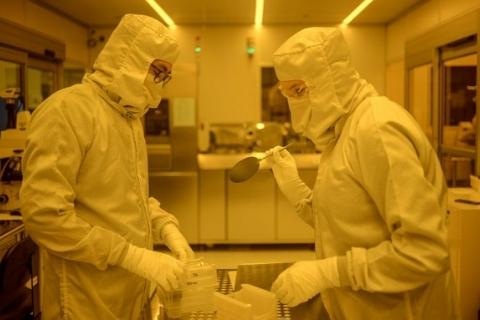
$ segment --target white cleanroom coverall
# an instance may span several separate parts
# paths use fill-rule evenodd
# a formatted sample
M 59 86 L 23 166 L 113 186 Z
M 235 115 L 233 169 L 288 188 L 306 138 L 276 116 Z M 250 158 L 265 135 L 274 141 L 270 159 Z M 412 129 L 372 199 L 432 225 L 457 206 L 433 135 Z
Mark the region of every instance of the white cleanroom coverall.
M 285 151 L 273 150 L 273 170 L 279 186 L 304 220 L 315 229 L 315 243 L 317 260 L 299 262 L 279 276 L 272 288 L 285 302 L 294 305 L 307 300 L 320 292 L 331 319 L 458 319 L 455 288 L 450 270 L 446 223 L 446 202 L 447 188 L 436 153 L 419 126 L 406 110 L 379 94 L 361 78 L 351 64 L 347 46 L 340 30 L 333 28 L 307 28 L 292 36 L 274 53 L 274 65 L 279 81 L 303 80 L 308 88 L 304 96 L 289 98 L 293 127 L 309 138 L 323 151 L 314 188 L 310 190 L 298 177 L 293 158 Z
M 165 271 L 164 285 L 168 287 L 173 272 L 181 268 L 180 261 L 167 255 L 152 251 L 154 237 L 165 240 L 167 245 L 178 255 L 191 250 L 177 229 L 178 223 L 174 216 L 161 209 L 158 201 L 149 197 L 146 145 L 140 117 L 151 107 L 156 107 L 160 98 L 145 85 L 151 63 L 158 58 L 172 64 L 178 55 L 178 45 L 167 29 L 155 19 L 138 15 L 126 15 L 122 19 L 96 60 L 92 73 L 85 76 L 82 83 L 56 92 L 38 107 L 33 115 L 23 160 L 24 179 L 21 190 L 22 212 L 27 232 L 40 247 L 43 259 L 42 296 L 42 319 L 138 319 L 146 301 L 150 282 L 143 278 L 158 280 Z

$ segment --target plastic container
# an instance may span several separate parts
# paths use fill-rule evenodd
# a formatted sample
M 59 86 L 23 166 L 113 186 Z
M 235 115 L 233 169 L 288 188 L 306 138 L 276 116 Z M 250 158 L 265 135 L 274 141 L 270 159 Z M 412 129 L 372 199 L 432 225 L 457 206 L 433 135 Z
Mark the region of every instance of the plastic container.
M 167 292 L 159 290 L 159 298 L 169 319 L 177 319 L 184 318 L 183 316 L 193 312 L 215 312 L 214 293 L 217 285 L 216 268 L 212 265 L 204 262 L 202 258 L 198 258 L 186 262 L 185 269 L 185 278 L 181 286 L 180 290 Z
M 214 266 L 204 262 L 202 258 L 191 260 L 186 263 L 186 276 L 185 285 L 182 291 L 182 298 L 181 305 L 182 313 L 195 312 L 200 311 L 207 312 L 211 312 L 215 311 L 214 298 L 213 298 L 217 282 L 216 270 Z
M 162 316 L 160 319 L 180 319 L 182 315 L 181 303 L 182 297 L 182 290 L 168 291 L 159 290 L 159 298 L 163 305 L 161 308 L 160 313 Z M 163 311 L 166 313 L 166 317 L 163 317 Z
M 216 292 L 214 295 L 215 299 L 215 304 L 217 311 L 217 320 L 276 320 L 277 318 L 276 308 L 277 304 L 276 298 L 274 294 L 266 290 L 247 284 L 241 284 L 241 290 L 228 295 L 224 295 Z

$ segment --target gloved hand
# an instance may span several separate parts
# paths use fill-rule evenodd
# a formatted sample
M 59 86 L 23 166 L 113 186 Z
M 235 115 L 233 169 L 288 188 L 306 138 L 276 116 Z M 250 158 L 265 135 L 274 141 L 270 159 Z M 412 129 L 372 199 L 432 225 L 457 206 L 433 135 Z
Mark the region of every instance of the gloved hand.
M 168 223 L 162 228 L 161 233 L 161 237 L 167 246 L 177 257 L 179 259 L 184 262 L 195 257 L 195 254 L 182 234 L 178 229 L 173 223 Z
M 164 290 L 167 291 L 178 289 L 184 276 L 184 263 L 168 255 L 148 249 L 137 247 L 133 245 L 129 245 L 126 255 L 120 263 L 120 266 L 125 269 L 155 283 Z
M 286 149 L 281 150 L 282 147 L 276 146 L 266 152 L 266 156 L 270 156 L 266 160 L 271 165 L 274 176 L 280 189 L 284 195 L 292 205 L 295 205 L 308 196 L 310 190 L 300 178 L 298 172 L 294 158 Z
M 326 289 L 340 286 L 340 282 L 337 267 L 337 257 L 332 257 L 327 259 L 308 261 L 301 261 L 294 264 L 282 272 L 273 283 L 271 289 L 280 301 L 290 307 L 293 307 L 308 300 Z

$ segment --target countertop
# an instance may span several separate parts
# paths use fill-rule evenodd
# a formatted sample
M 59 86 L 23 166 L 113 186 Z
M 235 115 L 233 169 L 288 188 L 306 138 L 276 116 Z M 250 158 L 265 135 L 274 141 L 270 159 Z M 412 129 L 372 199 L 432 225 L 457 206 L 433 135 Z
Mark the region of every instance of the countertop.
M 452 209 L 465 210 L 472 210 L 480 212 L 480 193 L 472 188 L 448 188 L 448 207 Z M 461 202 L 458 202 L 459 198 Z
M 237 154 L 198 154 L 197 159 L 198 165 L 201 170 L 223 170 L 230 169 L 239 161 L 247 157 L 252 156 L 259 158 L 263 157 L 266 153 L 239 153 Z M 321 155 L 319 154 L 292 154 L 296 162 L 299 169 L 316 169 L 320 161 Z M 270 167 L 266 161 L 262 161 L 260 164 L 260 169 L 269 169 Z

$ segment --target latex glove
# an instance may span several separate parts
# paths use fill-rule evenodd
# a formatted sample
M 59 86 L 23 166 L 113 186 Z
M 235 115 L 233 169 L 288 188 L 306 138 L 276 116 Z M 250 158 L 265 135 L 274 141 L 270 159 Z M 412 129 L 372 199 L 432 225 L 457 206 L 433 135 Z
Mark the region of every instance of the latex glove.
M 273 283 L 271 289 L 280 301 L 290 307 L 293 307 L 310 299 L 322 291 L 331 288 L 340 286 L 340 282 L 337 267 L 337 257 L 322 259 L 324 260 L 301 261 L 294 264 L 282 272 Z
M 195 257 L 195 255 L 193 251 L 185 238 L 175 225 L 172 223 L 168 223 L 162 228 L 161 232 L 161 236 L 163 240 L 167 246 L 177 257 L 179 259 L 184 262 Z
M 295 160 L 291 154 L 285 149 L 281 150 L 282 147 L 276 146 L 266 152 L 266 156 L 270 155 L 266 160 L 271 165 L 274 176 L 280 189 L 289 202 L 293 205 L 295 205 L 308 196 L 310 190 L 300 178 L 298 172 Z
M 125 269 L 155 283 L 165 291 L 169 291 L 179 289 L 180 284 L 184 276 L 184 263 L 166 254 L 143 248 L 140 248 L 133 245 L 129 245 L 126 255 L 120 263 L 120 266 Z

